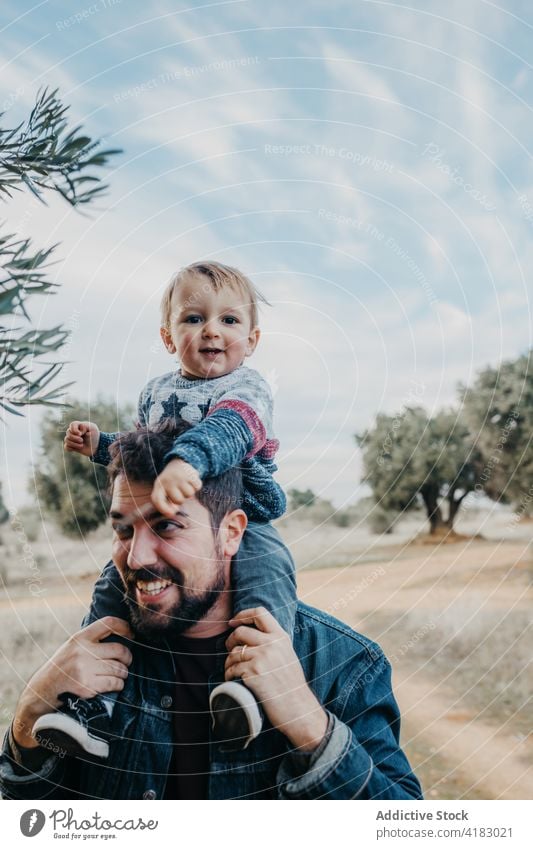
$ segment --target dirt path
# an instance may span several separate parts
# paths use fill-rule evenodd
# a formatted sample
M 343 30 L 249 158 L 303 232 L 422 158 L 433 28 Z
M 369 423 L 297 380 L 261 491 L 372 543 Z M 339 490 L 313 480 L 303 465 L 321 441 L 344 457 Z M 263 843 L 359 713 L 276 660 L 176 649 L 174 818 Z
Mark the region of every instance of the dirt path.
M 429 622 L 460 599 L 491 611 L 531 610 L 532 591 L 525 578 L 525 544 L 470 541 L 430 550 L 412 547 L 412 555 L 391 561 L 366 563 L 347 569 L 324 569 L 299 572 L 299 594 L 307 603 L 326 609 L 358 630 L 377 639 L 390 657 L 399 648 L 382 624 L 388 618 L 392 623 L 410 610 Z M 430 675 L 431 664 L 422 673 L 406 658 L 400 657 L 393 662 L 395 691 L 403 717 L 402 742 L 423 781 L 428 798 L 480 798 L 533 799 L 533 737 L 515 733 L 508 723 L 499 727 L 480 719 L 453 688 L 453 673 L 446 685 Z
M 403 743 L 417 750 L 421 768 L 432 774 L 431 760 L 436 756 L 445 766 L 445 774 L 440 776 L 434 787 L 443 779 L 463 788 L 462 797 L 493 799 L 533 799 L 533 740 L 487 724 L 478 718 L 475 713 L 459 707 L 455 694 L 417 671 L 410 674 L 405 671 L 395 675 L 395 692 L 402 711 L 403 723 Z M 432 797 L 432 786 L 428 786 L 426 778 L 425 793 Z
M 469 598 L 475 593 L 476 602 L 503 609 L 509 608 L 518 603 L 525 607 L 531 605 L 532 592 L 524 585 L 523 574 L 526 569 L 527 546 L 523 543 L 513 544 L 506 542 L 482 542 L 473 540 L 465 543 L 443 546 L 433 550 L 425 546 L 411 546 L 412 556 L 389 560 L 375 561 L 341 569 L 321 569 L 299 572 L 298 579 L 300 597 L 309 604 L 324 608 L 352 624 L 372 612 L 387 611 L 404 612 L 412 608 L 441 610 L 452 601 Z

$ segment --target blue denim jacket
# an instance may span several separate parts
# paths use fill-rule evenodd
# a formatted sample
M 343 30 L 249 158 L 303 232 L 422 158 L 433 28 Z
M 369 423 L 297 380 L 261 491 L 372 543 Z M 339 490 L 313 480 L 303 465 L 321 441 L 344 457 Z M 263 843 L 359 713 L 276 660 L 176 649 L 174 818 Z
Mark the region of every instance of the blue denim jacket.
M 329 715 L 329 736 L 311 759 L 294 751 L 283 734 L 268 725 L 244 752 L 224 753 L 213 741 L 210 745 L 209 799 L 421 799 L 421 788 L 399 744 L 400 715 L 391 687 L 390 666 L 379 646 L 323 612 L 299 603 L 293 642 L 308 682 Z M 130 673 L 112 718 L 116 735 L 108 762 L 92 763 L 55 755 L 48 757 L 38 772 L 32 773 L 14 765 L 6 739 L 0 759 L 0 789 L 6 799 L 72 798 L 163 799 L 172 751 L 172 715 L 170 711 L 174 687 L 173 658 L 168 649 L 135 646 Z M 212 685 L 223 679 L 222 665 Z

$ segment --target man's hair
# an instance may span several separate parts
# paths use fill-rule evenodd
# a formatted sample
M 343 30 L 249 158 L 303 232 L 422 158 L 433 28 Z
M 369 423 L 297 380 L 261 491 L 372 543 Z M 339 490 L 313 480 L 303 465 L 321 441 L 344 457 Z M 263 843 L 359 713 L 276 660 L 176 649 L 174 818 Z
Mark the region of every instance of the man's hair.
M 167 419 L 154 428 L 141 427 L 134 431 L 121 433 L 119 437 L 110 447 L 111 462 L 108 466 L 109 485 L 111 491 L 117 476 L 124 475 L 129 481 L 153 483 L 166 464 L 165 456 L 172 448 L 176 438 L 191 428 L 190 424 L 183 420 Z M 242 497 L 242 474 L 239 468 L 232 468 L 220 475 L 204 480 L 202 487 L 196 494 L 196 499 L 209 511 L 212 529 L 217 532 L 226 513 L 241 507 Z
M 247 276 L 237 269 L 214 261 L 207 261 L 194 263 L 181 269 L 173 275 L 163 295 L 161 302 L 161 326 L 170 329 L 172 314 L 172 300 L 175 292 L 182 282 L 191 276 L 202 276 L 206 278 L 206 282 L 216 293 L 226 287 L 232 288 L 243 297 L 243 306 L 250 306 L 251 327 L 255 328 L 258 324 L 258 302 L 269 304 L 267 300 Z M 194 306 L 192 298 L 190 306 Z

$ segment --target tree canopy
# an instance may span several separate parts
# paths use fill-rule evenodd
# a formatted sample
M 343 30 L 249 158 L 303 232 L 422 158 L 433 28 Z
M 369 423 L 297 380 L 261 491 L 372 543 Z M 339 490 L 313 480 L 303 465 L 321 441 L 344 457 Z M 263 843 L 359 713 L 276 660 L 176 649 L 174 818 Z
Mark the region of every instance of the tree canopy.
M 308 507 L 313 505 L 316 501 L 316 494 L 309 488 L 305 490 L 300 490 L 296 488 L 293 488 L 288 491 L 289 503 L 289 508 L 292 512 L 300 507 Z
M 483 458 L 483 466 L 480 476 L 480 482 L 484 490 L 490 497 L 510 502 L 525 515 L 533 514 L 533 376 L 531 372 L 531 351 L 512 361 L 504 361 L 498 368 L 488 367 L 480 371 L 474 383 L 468 388 L 461 385 L 459 389 L 462 401 L 462 413 L 478 450 Z
M 109 507 L 106 469 L 91 462 L 88 458 L 77 453 L 64 453 L 63 440 L 68 423 L 58 411 L 47 411 L 41 425 L 41 447 L 30 485 L 36 492 L 43 513 L 51 517 L 67 536 L 82 536 L 87 532 L 95 529 L 106 520 Z M 134 416 L 134 406 L 125 406 L 118 410 L 115 402 L 99 398 L 88 410 L 87 405 L 75 400 L 70 400 L 69 420 L 86 420 L 92 418 L 102 430 L 114 432 L 123 428 L 132 429 Z
M 48 359 L 66 343 L 69 332 L 60 325 L 45 329 L 32 328 L 27 301 L 33 295 L 54 294 L 59 286 L 48 279 L 50 260 L 57 245 L 35 250 L 31 239 L 19 237 L 15 232 L 0 232 L 0 408 L 11 414 L 21 415 L 21 408 L 36 404 L 57 406 L 68 386 L 54 384 L 64 363 Z M 45 204 L 45 193 L 58 193 L 73 207 L 88 206 L 108 188 L 93 171 L 106 165 L 117 150 L 99 150 L 100 143 L 81 133 L 81 127 L 69 128 L 67 120 L 68 107 L 62 104 L 56 91 L 44 89 L 38 93 L 35 105 L 26 121 L 13 128 L 0 129 L 0 200 L 7 203 L 15 192 L 26 189 Z
M 411 509 L 423 501 L 433 534 L 440 529 L 452 530 L 459 507 L 466 495 L 474 489 L 479 476 L 480 461 L 465 423 L 454 410 L 443 410 L 431 418 L 422 407 L 408 407 L 397 415 L 378 414 L 375 426 L 355 436 L 363 454 L 364 480 L 370 485 L 376 501 L 383 509 L 399 512 Z M 447 502 L 447 513 L 443 515 L 443 502 Z

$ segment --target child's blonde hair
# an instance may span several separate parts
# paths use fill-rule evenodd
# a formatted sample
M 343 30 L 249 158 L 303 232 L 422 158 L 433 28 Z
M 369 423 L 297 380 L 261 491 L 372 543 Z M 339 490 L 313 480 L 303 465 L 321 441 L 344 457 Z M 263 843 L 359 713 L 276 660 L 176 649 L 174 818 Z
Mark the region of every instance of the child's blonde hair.
M 238 291 L 243 297 L 245 305 L 250 305 L 251 327 L 255 328 L 258 324 L 258 302 L 269 304 L 267 300 L 247 276 L 237 269 L 214 261 L 207 261 L 194 263 L 181 269 L 173 275 L 163 295 L 161 302 L 161 326 L 170 329 L 172 314 L 172 300 L 174 293 L 180 284 L 190 275 L 200 275 L 207 278 L 212 289 L 217 292 L 225 287 L 230 287 Z

